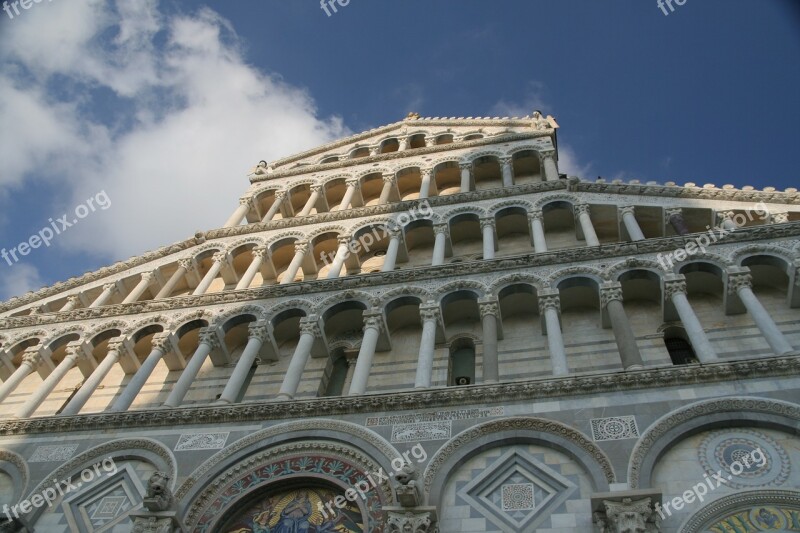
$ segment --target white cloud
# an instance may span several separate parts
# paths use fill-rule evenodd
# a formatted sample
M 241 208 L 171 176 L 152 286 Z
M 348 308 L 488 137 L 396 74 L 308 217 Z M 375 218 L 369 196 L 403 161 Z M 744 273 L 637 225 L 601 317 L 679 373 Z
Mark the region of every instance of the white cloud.
M 304 90 L 282 82 L 277 75 L 262 72 L 247 64 L 240 51 L 240 44 L 229 23 L 207 7 L 195 13 L 170 16 L 159 11 L 157 1 L 119 0 L 114 3 L 93 0 L 85 2 L 40 3 L 7 23 L 0 41 L 0 123 L 14 126 L 0 129 L 0 159 L 3 163 L 0 190 L 32 179 L 55 180 L 68 188 L 68 196 L 49 198 L 55 216 L 70 210 L 103 189 L 112 200 L 112 208 L 87 218 L 63 235 L 57 244 L 111 259 L 120 259 L 191 236 L 196 230 L 219 227 L 238 205 L 237 199 L 247 188 L 246 170 L 260 159 L 272 160 L 350 134 L 337 117 L 319 118 L 313 101 Z
M 497 102 L 491 107 L 490 112 L 491 116 L 508 117 L 522 117 L 531 115 L 534 110 L 540 110 L 544 115 L 553 114 L 543 96 L 544 86 L 543 82 L 532 81 L 528 83 L 523 99 L 518 102 L 514 102 L 502 99 Z
M 561 173 L 573 176 L 577 176 L 583 179 L 593 179 L 593 166 L 591 162 L 583 162 L 572 147 L 564 143 L 560 142 L 558 147 L 559 169 Z
M 32 265 L 24 263 L 16 263 L 10 266 L 3 262 L 3 272 L 0 276 L 0 297 L 4 300 L 14 296 L 21 296 L 27 292 L 41 288 L 44 284 L 37 269 Z

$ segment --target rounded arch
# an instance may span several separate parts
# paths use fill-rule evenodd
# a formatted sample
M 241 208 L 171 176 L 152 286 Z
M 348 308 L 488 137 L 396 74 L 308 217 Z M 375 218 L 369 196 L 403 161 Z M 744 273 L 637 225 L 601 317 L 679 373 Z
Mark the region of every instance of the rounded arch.
M 800 421 L 800 405 L 778 400 L 754 397 L 730 397 L 694 403 L 665 415 L 652 424 L 642 435 L 636 444 L 632 453 L 628 469 L 628 481 L 631 489 L 649 488 L 653 469 L 660 458 L 678 442 L 691 435 L 722 425 L 729 427 L 746 425 L 771 428 L 797 434 L 797 428 Z
M 610 483 L 615 482 L 615 475 L 610 459 L 590 438 L 578 430 L 556 421 L 533 417 L 514 417 L 491 421 L 470 428 L 455 436 L 441 447 L 431 459 L 424 473 L 424 482 L 428 505 L 438 506 L 441 493 L 449 476 L 458 466 L 485 449 L 502 445 L 525 443 L 537 444 L 551 447 L 567 455 L 583 467 L 592 480 L 596 492 L 607 491 Z
M 438 288 L 437 289 L 435 295 L 436 301 L 440 303 L 450 293 L 461 291 L 471 292 L 479 299 L 485 297 L 489 292 L 486 286 L 479 282 L 471 280 L 458 280 L 446 284 Z
M 505 153 L 501 151 L 493 150 L 484 150 L 469 154 L 466 158 L 466 162 L 472 163 L 483 158 L 490 157 L 501 158 L 505 157 Z
M 704 531 L 715 521 L 724 519 L 732 513 L 747 507 L 789 506 L 800 513 L 800 491 L 790 489 L 774 490 L 767 490 L 763 489 L 747 491 L 729 495 L 710 502 L 699 511 L 687 518 L 678 530 L 684 533 L 700 533 Z
M 544 195 L 534 203 L 535 209 L 542 209 L 550 203 L 559 202 L 564 202 L 573 206 L 581 203 L 580 199 L 576 195 L 563 193 L 556 193 L 554 194 Z
M 213 321 L 213 315 L 211 311 L 205 310 L 196 310 L 188 313 L 181 314 L 172 319 L 169 323 L 169 330 L 175 332 L 176 332 L 188 322 L 203 321 L 209 324 Z
M 496 217 L 498 213 L 507 208 L 512 208 L 517 207 L 523 209 L 527 212 L 534 210 L 534 204 L 526 200 L 520 199 L 514 199 L 510 200 L 506 200 L 498 202 L 490 206 L 486 209 L 487 215 L 491 217 Z
M 408 286 L 390 290 L 383 294 L 380 299 L 380 307 L 385 307 L 390 302 L 398 298 L 409 296 L 418 298 L 422 302 L 424 303 L 428 301 L 433 300 L 435 295 L 423 287 L 412 286 Z
M 388 167 L 382 166 L 377 167 L 369 167 L 361 170 L 357 172 L 353 175 L 354 178 L 360 180 L 365 177 L 373 174 L 394 175 L 396 169 Z
M 85 326 L 70 326 L 68 327 L 57 330 L 41 340 L 41 345 L 44 347 L 48 347 L 57 341 L 67 336 L 78 335 L 81 341 L 85 340 Z
M 341 236 L 349 234 L 347 228 L 342 225 L 331 225 L 317 228 L 313 230 L 307 234 L 307 241 L 312 242 L 319 237 L 326 234 L 337 234 Z
M 347 301 L 355 301 L 365 305 L 367 309 L 378 307 L 380 302 L 379 298 L 372 294 L 362 291 L 348 290 L 341 293 L 330 296 L 323 300 L 315 306 L 315 312 L 321 316 L 332 307 L 340 303 Z
M 264 307 L 257 305 L 249 304 L 221 311 L 214 319 L 213 323 L 217 326 L 222 327 L 231 320 L 241 315 L 253 315 L 256 320 L 264 320 L 268 316 L 268 312 Z
M 295 309 L 305 312 L 307 316 L 311 314 L 314 307 L 313 303 L 307 300 L 299 299 L 294 299 L 282 302 L 270 308 L 268 318 L 271 322 L 282 313 Z
M 30 473 L 27 463 L 22 456 L 9 450 L 0 449 L 0 471 L 5 472 L 11 479 L 14 487 L 13 498 L 13 503 L 21 501 L 29 483 L 30 479 Z
M 200 518 L 200 514 L 219 490 L 213 481 L 233 474 L 237 466 L 246 461 L 269 459 L 295 444 L 308 451 L 341 450 L 362 464 L 363 471 L 371 472 L 381 468 L 388 472 L 392 471 L 391 464 L 393 460 L 402 458 L 399 452 L 385 439 L 376 433 L 362 426 L 348 422 L 329 419 L 311 419 L 281 423 L 251 434 L 231 444 L 208 459 L 192 472 L 175 493 L 177 499 L 187 502 L 184 519 L 191 528 Z M 392 500 L 391 487 L 386 482 L 380 486 L 386 502 Z M 324 432 L 324 438 L 320 438 L 320 431 Z
M 253 236 L 249 236 L 238 240 L 231 243 L 226 246 L 226 250 L 229 254 L 240 248 L 244 246 L 254 245 L 255 246 L 262 246 L 266 244 L 263 238 Z
M 103 459 L 122 460 L 135 459 L 152 464 L 160 471 L 166 472 L 170 477 L 170 488 L 174 490 L 178 473 L 176 460 L 170 449 L 157 440 L 141 437 L 142 438 L 122 439 L 116 440 L 93 447 L 66 462 L 48 475 L 28 494 L 28 498 L 40 493 L 55 479 L 60 480 L 69 479 Z M 36 521 L 46 509 L 42 507 L 29 516 L 32 524 Z
M 555 287 L 561 283 L 569 279 L 583 277 L 588 278 L 594 281 L 599 285 L 601 285 L 605 279 L 604 278 L 603 273 L 599 268 L 587 265 L 582 265 L 558 270 L 553 273 L 546 279 L 546 283 L 550 286 Z
M 207 256 L 211 254 L 219 252 L 223 252 L 227 253 L 227 248 L 225 243 L 219 242 L 208 242 L 194 248 L 191 252 L 191 258 L 196 260 L 200 259 L 200 256 Z
M 736 265 L 728 259 L 720 255 L 707 252 L 701 252 L 692 256 L 685 261 L 676 264 L 673 271 L 678 274 L 682 274 L 699 270 L 704 270 L 703 265 L 710 265 L 712 269 L 716 269 L 721 273 L 721 277 L 724 277 L 726 270 L 731 267 Z
M 533 287 L 535 291 L 539 292 L 542 288 L 543 284 L 543 280 L 536 275 L 531 273 L 516 273 L 503 276 L 491 283 L 487 290 L 491 294 L 497 296 L 506 286 L 517 284 L 527 284 Z
M 789 251 L 778 246 L 765 244 L 752 244 L 737 249 L 733 251 L 730 257 L 730 262 L 737 265 L 742 265 L 744 261 L 752 257 L 761 256 L 765 256 L 774 258 L 784 265 L 784 271 L 788 272 L 797 257 Z
M 318 182 L 325 187 L 332 182 L 335 181 L 344 179 L 346 181 L 352 179 L 354 175 L 347 173 L 339 173 L 337 174 L 320 178 Z
M 619 281 L 620 277 L 629 271 L 638 270 L 645 270 L 651 272 L 660 278 L 663 277 L 664 271 L 662 267 L 656 261 L 641 259 L 629 258 L 609 265 L 602 273 L 602 277 L 609 281 Z
M 478 206 L 463 206 L 447 211 L 441 215 L 442 220 L 449 223 L 457 216 L 467 214 L 471 214 L 483 219 L 487 216 L 486 209 Z

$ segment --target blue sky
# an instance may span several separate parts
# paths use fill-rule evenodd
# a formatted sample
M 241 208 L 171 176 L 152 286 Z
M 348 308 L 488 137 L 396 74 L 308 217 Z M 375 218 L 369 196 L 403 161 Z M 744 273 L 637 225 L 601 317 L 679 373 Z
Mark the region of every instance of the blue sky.
M 246 170 L 260 159 L 275 159 L 341 136 L 397 121 L 411 110 L 427 116 L 526 115 L 537 107 L 558 118 L 562 168 L 585 177 L 784 187 L 798 186 L 795 158 L 800 134 L 800 3 L 793 0 L 689 0 L 666 17 L 653 0 L 428 0 L 382 1 L 352 0 L 329 18 L 316 0 L 156 1 L 59 0 L 35 4 L 12 19 L 0 11 L 0 247 L 11 248 L 102 191 L 110 198 L 111 207 L 93 211 L 46 247 L 36 249 L 12 265 L 0 259 L 0 299 L 53 283 L 222 224 L 247 187 Z

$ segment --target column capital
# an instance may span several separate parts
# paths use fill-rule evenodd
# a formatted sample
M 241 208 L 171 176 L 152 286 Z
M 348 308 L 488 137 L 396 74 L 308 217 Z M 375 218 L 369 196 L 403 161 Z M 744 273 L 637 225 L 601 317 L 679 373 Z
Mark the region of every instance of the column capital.
M 674 208 L 665 208 L 664 210 L 665 218 L 666 222 L 669 222 L 670 218 L 674 217 L 675 216 L 682 217 L 682 208 L 678 207 Z
M 67 298 L 67 302 L 73 306 L 77 306 L 81 304 L 81 300 L 79 295 L 72 295 L 68 297 Z
M 381 145 L 380 147 L 380 144 L 369 148 L 371 149 L 370 150 L 370 154 L 371 156 L 375 156 L 380 155 Z
M 156 279 L 155 272 L 146 272 L 141 274 L 141 282 L 145 282 L 149 285 Z
M 263 245 L 258 245 L 251 249 L 251 253 L 254 259 L 259 258 L 265 261 L 269 256 L 268 248 Z
M 586 214 L 586 215 L 590 215 L 590 208 L 589 204 L 583 203 L 579 203 L 581 204 L 575 204 L 573 207 L 575 215 L 576 216 L 580 216 Z
M 482 230 L 486 228 L 486 227 L 490 227 L 494 228 L 495 226 L 495 219 L 492 217 L 484 217 L 486 218 L 481 218 L 479 219 L 480 223 L 480 226 Z
M 423 323 L 427 321 L 433 321 L 438 323 L 442 314 L 438 305 L 431 303 L 433 304 L 424 304 L 419 307 L 420 316 Z
M 269 328 L 269 323 L 266 321 L 255 321 L 250 324 L 248 328 L 248 340 L 257 339 L 263 343 L 267 341 L 269 337 L 270 333 Z
M 660 517 L 654 508 L 651 497 L 636 500 L 626 497 L 619 501 L 607 500 L 602 500 L 602 506 L 600 510 L 595 512 L 593 522 L 600 526 L 601 531 L 611 533 L 623 533 L 633 531 L 656 533 L 661 530 L 661 522 Z
M 387 226 L 386 229 L 387 234 L 389 235 L 390 239 L 401 239 L 403 235 L 403 233 L 402 229 L 395 226 L 390 226 L 392 227 Z
M 621 216 L 624 216 L 628 214 L 633 215 L 635 215 L 635 206 L 631 205 L 625 205 L 627 206 L 622 206 L 618 208 L 619 212 Z
M 425 141 L 426 147 L 434 146 L 436 144 L 436 140 L 437 136 L 435 135 L 429 135 L 425 137 Z
M 473 167 L 473 162 L 459 162 L 459 166 L 460 170 L 471 170 Z
M 728 272 L 728 294 L 736 294 L 740 290 L 744 288 L 752 288 L 752 275 L 748 271 L 743 272 Z
M 151 349 L 157 349 L 165 354 L 172 350 L 172 342 L 171 333 L 165 331 L 157 333 L 152 337 L 151 342 Z
M 541 291 L 538 296 L 539 312 L 541 316 L 545 311 L 549 309 L 554 309 L 560 313 L 560 296 L 557 290 L 551 291 Z
M 313 193 L 321 193 L 323 189 L 323 186 L 319 184 L 314 184 L 310 185 L 310 192 Z
M 433 171 L 433 169 L 429 167 L 423 167 L 425 168 L 420 168 L 420 176 L 424 178 L 425 176 L 432 177 Z
M 42 358 L 39 347 L 30 347 L 24 350 L 22 358 L 22 363 L 28 364 L 32 369 L 36 369 L 42 361 Z
M 247 195 L 242 197 L 239 199 L 239 204 L 242 206 L 247 206 L 248 208 L 252 208 L 253 206 L 254 197 L 251 195 Z
M 66 356 L 65 354 L 64 361 L 68 358 L 72 358 L 74 360 L 85 359 L 87 358 L 87 354 L 82 341 L 72 341 L 67 344 L 65 348 Z
M 615 283 L 605 284 L 600 287 L 600 298 L 601 308 L 605 308 L 610 301 L 616 300 L 622 302 L 623 300 L 623 293 L 621 283 Z
M 308 253 L 309 249 L 309 242 L 306 240 L 299 240 L 294 243 L 295 254 L 302 254 L 304 255 Z
M 125 349 L 125 337 L 115 337 L 108 340 L 107 345 L 107 353 L 114 351 L 118 353 Z
M 352 236 L 348 234 L 343 234 L 345 235 L 338 235 L 337 239 L 339 246 L 349 246 L 352 241 Z
M 225 263 L 228 255 L 227 252 L 222 251 L 218 251 L 213 254 L 212 258 L 214 263 Z
M 187 272 L 191 272 L 195 270 L 196 266 L 193 258 L 186 258 L 178 260 L 179 267 L 184 268 Z
M 103 292 L 108 291 L 112 293 L 116 291 L 117 289 L 117 283 L 115 282 L 113 283 L 108 283 L 103 285 Z
M 785 223 L 789 222 L 789 212 L 783 212 L 781 213 L 771 213 L 769 217 L 771 223 Z
M 375 313 L 364 313 L 363 318 L 364 324 L 363 329 L 365 333 L 368 328 L 376 329 L 380 333 L 383 329 L 383 319 L 379 311 Z
M 287 191 L 283 190 L 279 190 L 274 193 L 275 201 L 277 202 L 282 201 L 286 198 L 287 194 Z
M 538 220 L 542 221 L 543 219 L 543 212 L 540 208 L 536 210 L 530 211 L 527 212 L 527 216 L 529 220 Z
M 480 314 L 482 319 L 489 315 L 497 317 L 499 314 L 499 302 L 495 299 L 482 299 L 477 301 L 479 309 Z
M 442 234 L 446 235 L 444 236 L 449 236 L 449 225 L 446 223 L 436 223 L 438 224 L 433 224 L 433 230 L 435 235 Z
M 540 160 L 551 159 L 555 159 L 556 151 L 554 150 L 545 150 L 547 151 L 542 151 L 538 152 L 538 153 Z
M 393 184 L 396 183 L 397 177 L 396 179 L 396 175 L 392 174 L 383 174 L 382 177 L 382 181 L 385 183 L 389 183 Z
M 716 220 L 720 223 L 727 219 L 731 219 L 735 215 L 734 211 L 720 211 L 716 212 Z
M 309 334 L 316 338 L 321 338 L 321 329 L 319 325 L 318 317 L 314 315 L 310 315 L 310 316 L 302 318 L 299 323 L 300 334 Z
M 345 182 L 348 187 L 352 187 L 356 190 L 358 190 L 360 186 L 360 180 L 357 178 L 351 178 L 353 179 L 349 179 Z
M 679 294 L 687 294 L 687 286 L 685 278 L 681 277 L 682 278 L 668 280 L 664 279 L 664 293 L 665 297 L 671 299 L 674 295 Z
M 219 335 L 218 330 L 214 326 L 209 326 L 200 329 L 198 335 L 199 344 L 203 343 L 208 345 L 214 350 L 219 349 L 222 345 Z

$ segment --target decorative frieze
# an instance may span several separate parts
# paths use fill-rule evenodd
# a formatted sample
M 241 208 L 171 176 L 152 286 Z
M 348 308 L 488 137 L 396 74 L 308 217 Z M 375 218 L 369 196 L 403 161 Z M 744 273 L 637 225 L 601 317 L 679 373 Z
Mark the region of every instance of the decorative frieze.
M 427 413 L 421 413 L 398 415 L 392 415 L 377 417 L 368 417 L 365 425 L 369 427 L 384 426 L 398 424 L 407 424 L 436 421 L 444 421 L 478 419 L 499 416 L 504 416 L 505 410 L 503 406 L 489 408 L 481 408 L 439 411 Z
M 425 422 L 408 424 L 399 424 L 392 427 L 391 443 L 416 442 L 442 440 L 446 440 L 451 437 L 452 429 L 452 421 Z
M 591 428 L 593 440 L 598 441 L 606 441 L 639 438 L 639 430 L 634 416 L 618 416 L 620 417 L 597 418 L 591 420 Z
M 182 434 L 173 451 L 215 450 L 218 449 L 223 449 L 230 433 L 228 431 L 223 433 L 209 433 L 187 434 Z
M 78 447 L 78 444 L 70 444 L 66 445 L 47 445 L 37 447 L 28 461 L 31 463 L 44 462 L 62 462 L 71 458 Z

